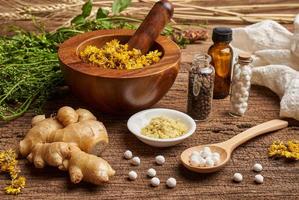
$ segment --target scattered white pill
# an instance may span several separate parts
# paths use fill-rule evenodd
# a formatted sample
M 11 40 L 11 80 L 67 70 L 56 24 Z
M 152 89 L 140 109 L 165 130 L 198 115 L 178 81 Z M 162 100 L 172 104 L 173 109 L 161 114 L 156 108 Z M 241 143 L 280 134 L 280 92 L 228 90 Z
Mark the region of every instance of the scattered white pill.
M 166 184 L 169 188 L 173 188 L 176 187 L 176 179 L 171 177 L 167 179 Z
M 255 176 L 254 181 L 259 184 L 262 184 L 264 180 L 264 177 L 261 175 L 259 174 Z
M 214 166 L 214 162 L 211 157 L 208 157 L 206 160 L 206 166 L 209 167 L 213 167 Z
M 130 180 L 136 180 L 138 176 L 136 172 L 134 171 L 130 171 L 128 175 Z
M 155 160 L 158 165 L 163 165 L 165 162 L 165 158 L 163 157 L 165 156 L 159 155 L 155 157 Z
M 253 171 L 257 172 L 261 172 L 263 169 L 262 165 L 258 163 L 256 163 L 255 165 L 254 163 L 253 170 Z
M 156 175 L 156 170 L 152 168 L 150 168 L 149 170 L 148 168 L 147 175 L 150 177 L 155 177 Z
M 151 185 L 155 187 L 157 187 L 160 183 L 160 182 L 159 178 L 155 177 L 154 176 L 151 180 Z
M 128 160 L 132 158 L 133 156 L 132 152 L 130 150 L 126 150 L 124 153 L 124 155 L 125 159 L 129 159 Z
M 233 179 L 234 181 L 239 183 L 240 182 L 243 180 L 243 177 L 241 173 L 236 173 L 233 175 Z
M 132 160 L 132 162 L 131 163 L 136 166 L 139 166 L 141 162 L 139 157 L 135 156 L 137 157 L 133 157 Z

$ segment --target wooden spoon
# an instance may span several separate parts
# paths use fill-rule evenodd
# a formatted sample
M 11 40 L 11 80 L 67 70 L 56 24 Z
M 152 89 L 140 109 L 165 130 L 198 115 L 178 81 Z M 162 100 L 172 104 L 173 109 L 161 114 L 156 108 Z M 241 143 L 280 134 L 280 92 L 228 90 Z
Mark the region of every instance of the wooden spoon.
M 288 126 L 288 122 L 282 120 L 276 119 L 261 124 L 253 127 L 243 132 L 224 142 L 219 143 L 215 144 L 210 144 L 197 146 L 186 149 L 181 155 L 181 161 L 185 167 L 192 171 L 200 173 L 209 173 L 217 171 L 221 169 L 230 159 L 232 153 L 235 148 L 249 140 L 257 136 L 284 128 Z M 200 167 L 192 166 L 189 161 L 191 155 L 193 151 L 200 151 L 205 147 L 209 147 L 212 152 L 218 152 L 220 155 L 220 161 L 218 165 L 211 167 Z

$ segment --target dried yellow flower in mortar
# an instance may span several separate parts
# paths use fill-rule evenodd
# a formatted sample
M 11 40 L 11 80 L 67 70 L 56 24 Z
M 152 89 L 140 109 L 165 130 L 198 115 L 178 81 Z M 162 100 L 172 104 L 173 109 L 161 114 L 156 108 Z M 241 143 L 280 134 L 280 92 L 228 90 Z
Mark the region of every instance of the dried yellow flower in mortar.
M 159 117 L 156 117 L 151 119 L 150 123 L 141 130 L 142 135 L 143 135 L 154 138 L 162 139 L 175 138 L 180 136 L 186 133 L 187 130 L 186 125 L 179 121 L 166 117 L 161 117 L 163 116 Z
M 274 141 L 273 144 L 270 146 L 268 154 L 271 157 L 275 156 L 280 157 L 284 157 L 290 159 L 299 160 L 299 141 L 291 140 L 292 141 L 288 141 L 287 144 L 282 143 L 284 142 Z
M 110 69 L 138 69 L 159 62 L 162 53 L 157 50 L 151 51 L 146 55 L 142 55 L 141 51 L 136 49 L 129 50 L 128 44 L 122 44 L 117 40 L 115 39 L 109 42 L 108 42 L 100 49 L 95 46 L 89 45 L 84 50 L 80 52 L 80 58 L 86 62 L 95 64 L 102 67 Z
M 11 184 L 8 186 L 4 188 L 6 194 L 18 194 L 20 193 L 22 188 L 24 188 L 26 181 L 25 177 L 19 176 L 20 169 L 19 171 L 18 165 L 17 167 L 18 162 L 16 159 L 17 155 L 16 155 L 15 151 L 11 150 L 0 151 L 0 165 L 1 171 L 9 173 L 11 180 Z

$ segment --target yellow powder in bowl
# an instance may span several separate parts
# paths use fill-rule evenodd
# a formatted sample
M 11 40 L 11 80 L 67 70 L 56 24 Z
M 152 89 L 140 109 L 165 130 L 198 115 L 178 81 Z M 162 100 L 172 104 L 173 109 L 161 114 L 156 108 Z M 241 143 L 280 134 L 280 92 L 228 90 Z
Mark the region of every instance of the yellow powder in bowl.
M 151 119 L 150 123 L 141 130 L 141 134 L 149 137 L 161 139 L 166 139 L 179 137 L 187 132 L 187 128 L 186 125 L 179 121 L 167 117 L 159 116 L 160 117 L 155 117 Z
M 83 61 L 90 63 L 109 69 L 128 69 L 126 70 L 135 69 L 139 69 L 144 67 L 159 62 L 162 53 L 157 50 L 151 51 L 146 55 L 142 55 L 141 51 L 136 49 L 129 50 L 128 44 L 122 44 L 117 40 L 115 39 L 107 43 L 101 48 L 97 48 L 96 46 L 88 45 L 84 50 L 80 52 L 80 56 Z

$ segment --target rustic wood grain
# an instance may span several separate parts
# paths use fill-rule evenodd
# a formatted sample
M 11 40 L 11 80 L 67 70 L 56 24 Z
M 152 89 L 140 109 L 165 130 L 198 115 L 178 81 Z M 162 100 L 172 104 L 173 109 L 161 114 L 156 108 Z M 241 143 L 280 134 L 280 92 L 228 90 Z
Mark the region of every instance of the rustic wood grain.
M 249 109 L 245 116 L 240 118 L 230 117 L 227 113 L 229 109 L 229 99 L 219 100 L 213 100 L 213 106 L 210 118 L 204 122 L 197 122 L 197 129 L 194 135 L 178 146 L 162 149 L 153 148 L 142 143 L 127 130 L 126 123 L 128 116 L 120 116 L 104 115 L 96 110 L 92 110 L 104 123 L 108 131 L 111 143 L 103 154 L 103 158 L 107 159 L 117 172 L 108 185 L 96 186 L 84 183 L 76 185 L 70 183 L 68 174 L 51 167 L 39 170 L 27 163 L 24 159 L 20 160 L 22 175 L 26 176 L 28 181 L 25 189 L 15 199 L 283 199 L 299 199 L 299 162 L 287 162 L 281 159 L 276 160 L 267 158 L 267 147 L 275 140 L 299 139 L 299 123 L 292 120 L 288 128 L 256 138 L 240 146 L 232 155 L 232 159 L 222 171 L 207 175 L 203 175 L 190 172 L 179 164 L 179 154 L 186 148 L 200 144 L 214 143 L 226 140 L 239 133 L 259 123 L 279 117 L 279 98 L 271 91 L 263 87 L 253 86 L 250 93 Z M 183 62 L 177 78 L 173 86 L 163 99 L 154 106 L 176 109 L 185 112 L 186 108 L 188 67 L 193 55 L 198 52 L 205 52 L 210 43 L 209 41 L 199 45 L 191 45 L 183 51 Z M 29 112 L 22 117 L 9 123 L 0 122 L 0 149 L 15 148 L 30 127 L 30 120 L 34 114 Z M 66 93 L 49 100 L 45 109 L 46 114 L 50 115 L 63 105 L 68 105 L 76 107 L 85 107 L 87 106 L 69 93 Z M 162 184 L 158 187 L 153 189 L 149 184 L 150 179 L 146 177 L 146 170 L 151 167 L 155 168 Z M 251 169 L 255 162 L 261 163 L 264 168 L 261 174 L 266 178 L 262 185 L 255 184 L 253 180 L 255 173 Z M 130 165 L 128 161 L 122 158 L 122 154 L 127 149 L 133 150 L 134 155 L 141 157 L 141 165 L 137 167 Z M 1 174 L 0 179 L 0 199 L 14 199 L 12 196 L 4 195 L 3 189 L 9 182 L 7 177 Z M 173 189 L 166 189 L 165 182 L 169 176 L 177 178 L 177 187 Z M 154 157 L 159 154 L 166 156 L 166 163 L 162 166 L 155 166 Z M 244 182 L 237 184 L 232 182 L 232 175 L 236 172 L 241 172 L 244 178 Z M 133 182 L 127 180 L 127 175 L 130 170 L 136 170 L 139 176 L 137 180 Z M 62 22 L 58 20 L 46 23 L 52 29 Z M 276 0 L 266 0 L 263 2 L 284 2 Z M 30 22 L 20 23 L 25 28 Z M 212 5 L 211 1 L 204 1 L 208 5 Z M 234 0 L 233 2 L 238 5 L 239 1 Z M 1 23 L 1 27 L 8 21 Z M 230 3 L 225 1 L 222 5 Z

